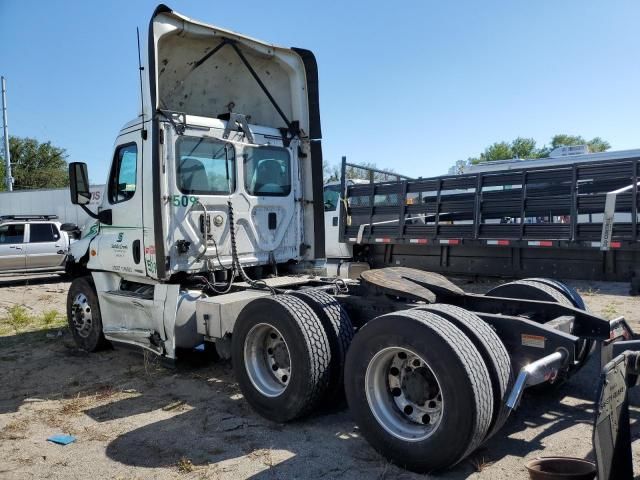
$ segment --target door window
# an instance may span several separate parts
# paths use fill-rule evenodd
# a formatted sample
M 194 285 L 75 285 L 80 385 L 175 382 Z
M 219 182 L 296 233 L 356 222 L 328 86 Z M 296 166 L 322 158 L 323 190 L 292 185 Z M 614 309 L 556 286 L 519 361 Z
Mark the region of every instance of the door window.
M 137 172 L 137 146 L 134 142 L 126 145 L 120 146 L 116 151 L 110 176 L 108 190 L 109 200 L 111 204 L 115 204 L 129 200 L 134 196 L 136 190 Z
M 248 194 L 256 196 L 286 196 L 290 194 L 291 189 L 290 157 L 287 149 L 276 147 L 246 147 L 244 157 L 244 167 L 245 187 Z
M 0 244 L 10 244 L 23 243 L 24 237 L 24 224 L 11 224 L 9 225 L 0 226 Z
M 50 242 L 57 241 L 60 237 L 57 229 L 55 225 L 51 224 L 46 224 L 30 224 L 30 230 L 29 243 L 35 243 Z
M 332 211 L 336 211 L 340 197 L 340 185 L 332 185 L 324 187 L 324 208 L 325 212 Z

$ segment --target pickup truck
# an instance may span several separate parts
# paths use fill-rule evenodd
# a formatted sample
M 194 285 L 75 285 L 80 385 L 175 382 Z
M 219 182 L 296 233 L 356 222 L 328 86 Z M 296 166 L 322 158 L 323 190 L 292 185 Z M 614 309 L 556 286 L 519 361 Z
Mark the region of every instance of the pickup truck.
M 42 272 L 64 270 L 66 257 L 69 250 L 71 239 L 71 234 L 62 229 L 67 226 L 57 221 L 57 217 L 50 215 L 28 216 L 10 215 L 12 216 L 0 216 L 0 274 L 11 273 Z

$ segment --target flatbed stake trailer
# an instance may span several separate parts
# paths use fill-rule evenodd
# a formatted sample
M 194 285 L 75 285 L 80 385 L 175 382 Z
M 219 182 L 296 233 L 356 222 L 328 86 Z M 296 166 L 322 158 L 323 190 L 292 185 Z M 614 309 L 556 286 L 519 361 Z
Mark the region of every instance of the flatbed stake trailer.
M 344 394 L 364 437 L 389 460 L 412 470 L 429 471 L 454 466 L 500 429 L 526 386 L 568 378 L 584 364 L 595 342 L 609 339 L 619 329 L 632 336 L 623 320 L 607 321 L 584 310 L 579 296 L 561 283 L 540 279 L 498 287 L 487 295 L 467 294 L 440 275 L 404 268 L 366 270 L 358 281 L 318 276 L 324 257 L 321 136 L 316 62 L 310 50 L 278 47 L 192 20 L 161 4 L 152 15 L 147 42 L 142 42 L 140 73 L 142 99 L 140 117 L 125 125 L 116 139 L 105 195 L 97 213 L 88 209 L 90 196 L 86 164 L 70 163 L 71 200 L 99 221 L 96 232 L 72 244 L 66 270 L 75 277 L 68 292 L 67 311 L 70 328 L 79 347 L 93 352 L 110 343 L 137 346 L 171 361 L 203 342 L 224 358 L 231 358 L 238 383 L 247 402 L 261 415 L 278 423 L 297 419 Z M 514 387 L 513 376 L 522 371 Z

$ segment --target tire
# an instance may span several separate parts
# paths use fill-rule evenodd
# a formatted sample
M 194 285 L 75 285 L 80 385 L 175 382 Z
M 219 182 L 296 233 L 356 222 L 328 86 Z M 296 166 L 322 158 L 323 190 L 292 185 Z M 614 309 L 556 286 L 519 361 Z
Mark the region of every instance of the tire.
M 557 290 L 565 296 L 572 304 L 575 307 L 588 312 L 589 310 L 580 294 L 576 290 L 562 282 L 553 279 L 545 278 L 531 278 L 525 280 L 541 283 L 548 285 Z
M 78 347 L 83 350 L 90 352 L 94 352 L 106 347 L 110 344 L 104 337 L 99 304 L 97 294 L 90 276 L 82 276 L 74 279 L 70 286 L 67 297 L 67 316 L 69 328 Z
M 433 304 L 416 308 L 420 310 L 432 312 L 448 320 L 463 332 L 472 342 L 482 357 L 487 368 L 491 381 L 493 393 L 493 414 L 489 430 L 485 439 L 486 440 L 495 434 L 505 423 L 511 411 L 506 407 L 506 401 L 511 389 L 513 381 L 513 376 L 510 357 L 503 343 L 493 328 L 474 313 L 458 306 L 443 304 Z
M 494 288 L 485 295 L 508 298 L 554 302 L 570 307 L 574 307 L 574 303 L 564 292 L 559 289 L 557 285 L 551 286 L 549 282 L 544 282 L 539 279 L 527 279 L 506 283 Z M 587 340 L 580 340 L 575 356 L 577 363 L 573 370 L 580 368 L 583 366 L 591 349 L 591 343 Z M 566 376 L 552 383 L 545 382 L 528 389 L 535 392 L 544 393 L 555 390 L 566 381 Z
M 589 312 L 591 311 L 586 305 L 580 294 L 576 290 L 562 282 L 556 280 L 545 278 L 532 278 L 526 280 L 544 284 L 556 289 L 559 292 L 576 308 Z M 586 362 L 595 344 L 594 340 L 583 339 L 580 343 L 579 348 L 576 354 L 577 369 L 581 368 Z
M 303 290 L 289 293 L 293 296 L 305 302 L 314 312 L 320 320 L 328 339 L 331 353 L 329 384 L 325 396 L 328 402 L 338 402 L 344 398 L 344 382 L 343 378 L 346 355 L 354 335 L 354 328 L 347 313 L 336 299 L 324 291 L 318 290 Z
M 520 280 L 507 283 L 495 287 L 484 295 L 505 298 L 545 301 L 554 302 L 573 307 L 573 303 L 562 293 L 555 288 L 547 284 L 534 280 Z
M 493 413 L 493 395 L 490 376 L 479 352 L 461 330 L 435 313 L 414 309 L 382 315 L 368 322 L 355 336 L 348 353 L 345 371 L 345 390 L 350 410 L 364 437 L 375 449 L 393 463 L 413 471 L 424 472 L 444 469 L 458 463 L 481 444 L 489 429 Z M 437 409 L 430 415 L 422 416 L 421 405 Z M 401 405 L 414 405 L 419 410 L 409 410 Z M 407 416 L 417 413 L 422 423 Z M 396 376 L 400 388 L 391 386 Z M 421 380 L 416 390 L 413 380 L 417 378 Z
M 311 412 L 323 396 L 329 384 L 331 353 L 328 339 L 320 320 L 311 308 L 303 301 L 290 295 L 276 295 L 253 300 L 242 309 L 235 324 L 232 337 L 232 359 L 235 375 L 245 399 L 257 413 L 270 420 L 281 423 L 299 418 Z

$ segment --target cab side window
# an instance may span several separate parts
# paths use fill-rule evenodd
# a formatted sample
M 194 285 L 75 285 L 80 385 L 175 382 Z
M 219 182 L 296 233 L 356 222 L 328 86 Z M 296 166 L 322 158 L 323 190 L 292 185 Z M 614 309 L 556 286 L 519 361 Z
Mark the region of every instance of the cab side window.
M 340 198 L 340 185 L 331 185 L 324 188 L 324 208 L 325 212 L 330 211 L 336 211 Z
M 113 204 L 124 202 L 130 199 L 134 196 L 136 190 L 137 170 L 137 145 L 134 143 L 119 146 L 116 151 L 109 180 L 108 190 L 109 202 Z
M 56 226 L 52 224 L 30 224 L 30 228 L 29 243 L 35 243 L 50 242 L 57 241 L 60 237 Z
M 25 228 L 23 224 L 10 224 L 8 225 L 0 226 L 0 244 L 12 244 L 23 243 L 24 239 L 24 230 Z

